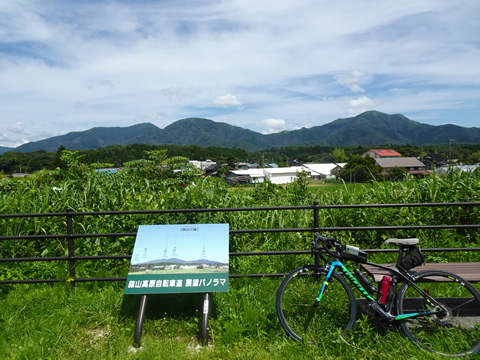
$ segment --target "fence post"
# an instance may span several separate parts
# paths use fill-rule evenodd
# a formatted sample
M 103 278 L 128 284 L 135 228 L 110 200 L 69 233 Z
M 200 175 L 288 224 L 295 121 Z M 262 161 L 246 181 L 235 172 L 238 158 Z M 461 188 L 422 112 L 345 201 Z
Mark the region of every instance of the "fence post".
M 75 274 L 75 260 L 73 259 L 74 255 L 74 251 L 73 230 L 73 218 L 69 213 L 74 211 L 70 208 L 65 209 L 67 213 L 66 217 L 67 227 L 67 236 L 66 236 L 68 244 L 68 252 L 69 274 L 72 287 L 76 285 L 75 284 L 74 280 L 76 275 Z
M 313 213 L 314 219 L 314 228 L 316 232 L 319 227 L 319 203 L 318 201 L 314 201 Z M 314 259 L 314 263 L 317 265 L 321 264 L 320 263 L 320 258 L 318 254 L 315 254 Z

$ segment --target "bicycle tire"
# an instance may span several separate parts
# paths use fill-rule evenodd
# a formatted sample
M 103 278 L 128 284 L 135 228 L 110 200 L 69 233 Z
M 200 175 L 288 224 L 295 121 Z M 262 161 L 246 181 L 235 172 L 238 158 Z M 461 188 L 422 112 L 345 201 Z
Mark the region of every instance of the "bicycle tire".
M 342 338 L 352 328 L 356 317 L 356 303 L 354 294 L 344 278 L 339 274 L 334 272 L 323 295 L 321 302 L 315 308 L 313 305 L 327 274 L 325 267 L 317 265 L 308 265 L 297 268 L 285 277 L 278 290 L 276 300 L 277 315 L 282 326 L 288 335 L 297 341 L 304 341 L 310 343 L 316 343 L 318 339 L 331 337 L 337 331 Z
M 480 294 L 472 285 L 457 275 L 439 270 L 419 272 L 414 277 L 415 284 L 425 291 L 445 308 L 445 314 L 441 314 L 402 320 L 401 327 L 410 339 L 424 349 L 445 356 L 459 357 L 474 354 L 480 351 Z M 397 305 L 399 315 L 437 309 L 428 304 L 425 298 L 421 297 L 413 286 L 408 283 L 404 283 L 398 292 Z

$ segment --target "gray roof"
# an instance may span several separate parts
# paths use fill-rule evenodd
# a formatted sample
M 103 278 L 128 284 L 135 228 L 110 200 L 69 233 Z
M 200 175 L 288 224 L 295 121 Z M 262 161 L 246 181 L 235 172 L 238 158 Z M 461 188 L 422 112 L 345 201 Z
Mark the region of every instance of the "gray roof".
M 421 161 L 414 157 L 400 157 L 398 158 L 379 158 L 375 159 L 378 165 L 384 168 L 401 167 L 405 168 L 410 167 L 425 167 L 424 163 L 421 162 Z

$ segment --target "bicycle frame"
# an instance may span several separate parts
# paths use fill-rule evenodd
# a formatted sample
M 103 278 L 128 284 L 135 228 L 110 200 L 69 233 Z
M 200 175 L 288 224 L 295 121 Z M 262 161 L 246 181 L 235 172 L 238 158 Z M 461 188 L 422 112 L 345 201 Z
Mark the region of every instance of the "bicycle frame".
M 318 295 L 315 300 L 314 307 L 318 306 L 329 283 L 333 272 L 338 268 L 354 286 L 357 289 L 364 295 L 373 310 L 380 314 L 384 319 L 390 322 L 403 320 L 409 318 L 423 317 L 441 313 L 441 310 L 429 311 L 398 315 L 392 315 L 391 312 L 392 306 L 396 298 L 396 286 L 398 277 L 407 282 L 428 302 L 436 306 L 441 309 L 442 308 L 439 303 L 426 292 L 421 289 L 414 283 L 410 274 L 406 273 L 404 274 L 395 269 L 369 262 L 367 264 L 387 270 L 392 274 L 394 290 L 394 295 L 388 302 L 386 307 L 388 311 L 383 310 L 381 306 L 377 302 L 364 288 L 356 278 L 338 258 L 335 258 L 332 262 L 328 262 L 325 266 L 328 272 L 322 285 Z

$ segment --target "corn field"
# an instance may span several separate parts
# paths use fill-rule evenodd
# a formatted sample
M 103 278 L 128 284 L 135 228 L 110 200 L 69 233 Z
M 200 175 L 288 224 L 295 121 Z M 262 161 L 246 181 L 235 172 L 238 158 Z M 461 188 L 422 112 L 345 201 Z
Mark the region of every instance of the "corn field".
M 227 185 L 222 179 L 211 177 L 194 179 L 188 186 L 182 187 L 172 179 L 149 178 L 130 172 L 114 174 L 97 173 L 87 169 L 81 170 L 74 171 L 42 171 L 29 178 L 0 180 L 0 214 L 55 213 L 70 208 L 77 212 L 136 210 L 222 208 L 310 205 L 316 200 L 321 205 L 465 202 L 480 201 L 480 172 L 465 173 L 452 172 L 445 176 L 434 175 L 424 179 L 410 178 L 403 182 L 376 182 L 354 186 L 350 185 L 310 187 L 305 177 L 284 187 L 267 182 L 247 188 L 237 188 Z M 231 229 L 305 228 L 313 226 L 311 210 L 274 210 L 269 211 L 131 215 L 88 216 L 75 218 L 73 233 L 115 233 L 136 232 L 140 224 L 229 223 Z M 368 208 L 346 209 L 320 209 L 320 227 L 479 224 L 480 210 L 476 207 L 442 207 Z M 387 237 L 420 237 L 422 247 L 479 247 L 478 229 L 425 230 L 341 232 L 340 236 L 347 242 L 365 248 L 380 248 Z M 230 237 L 230 251 L 308 250 L 311 235 L 298 233 L 237 234 Z M 61 217 L 43 217 L 39 218 L 0 218 L 1 236 L 65 234 L 65 219 Z M 7 240 L 0 242 L 0 257 L 7 258 L 67 255 L 66 245 L 58 239 L 33 241 Z M 130 237 L 76 239 L 75 255 L 79 256 L 131 254 L 134 240 Z M 17 264 L 3 264 L 0 279 L 17 279 L 48 276 L 65 278 L 67 273 L 66 264 L 38 262 Z M 286 272 L 298 263 L 298 258 L 286 257 L 281 260 L 269 261 L 254 259 L 232 259 L 231 270 L 241 272 Z M 124 262 L 95 264 L 87 261 L 78 267 L 79 276 L 126 276 L 128 264 Z M 477 261 L 478 254 L 435 254 L 435 261 L 451 261 L 462 255 L 461 261 Z

